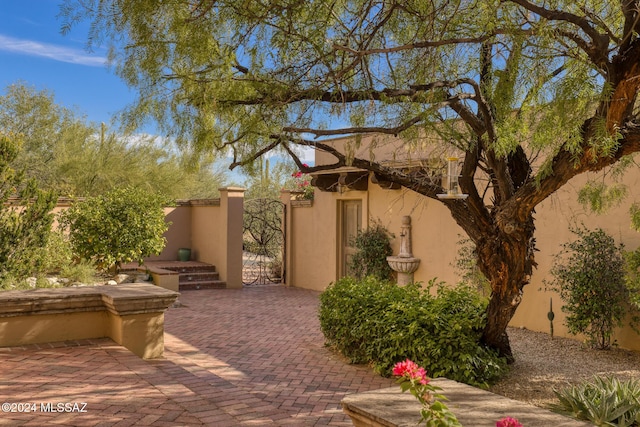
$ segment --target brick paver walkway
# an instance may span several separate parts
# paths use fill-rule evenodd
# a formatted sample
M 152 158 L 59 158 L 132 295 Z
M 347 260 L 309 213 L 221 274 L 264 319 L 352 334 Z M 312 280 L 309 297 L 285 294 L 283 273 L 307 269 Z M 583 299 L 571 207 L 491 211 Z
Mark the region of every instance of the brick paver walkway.
M 238 290 L 205 290 L 184 292 L 180 298 L 184 307 L 168 309 L 165 319 L 165 360 L 145 361 L 107 339 L 7 349 L 0 349 L 0 402 L 29 403 L 30 413 L 0 412 L 0 426 L 259 426 L 263 425 L 324 426 L 351 426 L 339 406 L 344 394 L 388 387 L 394 381 L 374 375 L 367 367 L 349 365 L 324 347 L 317 319 L 318 292 L 278 287 L 263 287 Z M 73 412 L 43 412 L 48 409 L 58 409 L 58 403 L 79 404 L 59 407 Z

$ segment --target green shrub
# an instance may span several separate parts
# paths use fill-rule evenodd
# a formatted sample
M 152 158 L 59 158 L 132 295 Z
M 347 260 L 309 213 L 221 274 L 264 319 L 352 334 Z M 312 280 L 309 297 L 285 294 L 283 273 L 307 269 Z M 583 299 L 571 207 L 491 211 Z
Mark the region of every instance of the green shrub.
M 471 288 L 462 286 L 451 288 L 431 283 L 425 290 L 414 284 L 403 287 L 370 276 L 362 280 L 344 278 L 330 285 L 320 298 L 320 324 L 328 344 L 334 347 L 354 363 L 371 363 L 376 371 L 384 375 L 390 375 L 393 364 L 408 358 L 425 367 L 432 377 L 445 377 L 470 384 L 484 386 L 496 380 L 504 372 L 505 362 L 493 352 L 480 344 L 481 333 L 484 327 L 486 302 Z M 436 296 L 432 295 L 430 291 L 436 286 Z
M 21 135 L 0 133 L 0 281 L 2 289 L 10 286 L 14 279 L 18 280 L 32 275 L 38 272 L 41 267 L 38 257 L 34 256 L 38 249 L 45 245 L 50 231 L 53 218 L 52 211 L 58 197 L 53 193 L 40 190 L 34 180 L 25 180 L 23 173 L 14 170 L 11 166 L 20 152 L 21 140 Z M 9 197 L 16 197 L 10 202 Z
M 558 291 L 565 304 L 562 310 L 567 313 L 566 324 L 571 334 L 585 334 L 592 345 L 597 348 L 606 349 L 610 347 L 614 328 L 621 326 L 627 312 L 628 293 L 625 283 L 625 263 L 621 246 L 616 245 L 614 239 L 601 229 L 589 231 L 583 227 L 571 230 L 579 237 L 576 241 L 564 244 L 563 249 L 557 256 L 551 271 L 553 278 L 551 285 L 554 290 Z
M 75 204 L 61 216 L 61 221 L 69 230 L 69 237 L 75 253 L 78 257 L 94 261 L 101 268 L 119 268 L 121 263 L 135 261 L 142 262 L 144 257 L 154 254 L 159 254 L 166 244 L 163 234 L 168 228 L 163 209 L 169 202 L 165 197 L 137 188 L 128 187 L 116 189 L 104 194 Z
M 553 390 L 561 403 L 551 406 L 556 411 L 567 414 L 576 418 L 590 421 L 599 426 L 612 426 L 627 427 L 640 425 L 640 381 L 636 380 L 621 381 L 613 377 L 600 377 L 596 376 L 590 381 L 558 391 Z
M 60 271 L 61 278 L 62 277 L 70 280 L 70 283 L 78 282 L 80 283 L 91 284 L 97 280 L 96 268 L 94 264 L 86 260 L 79 260 L 78 262 L 72 263 L 62 267 Z
M 640 310 L 640 247 L 634 251 L 624 253 L 626 265 L 626 285 L 629 292 L 629 302 L 631 306 L 635 311 L 636 317 L 638 314 L 638 310 Z
M 370 227 L 363 231 L 359 231 L 353 240 L 352 244 L 358 250 L 351 259 L 350 264 L 350 269 L 353 273 L 355 277 L 361 279 L 367 276 L 374 276 L 381 280 L 390 280 L 393 276 L 393 271 L 390 267 L 386 258 L 392 254 L 392 250 L 390 240 L 393 236 L 384 226 L 376 222 Z
M 35 252 L 33 256 L 38 259 L 37 263 L 41 266 L 39 273 L 44 274 L 50 273 L 55 274 L 59 273 L 61 269 L 73 263 L 73 253 L 69 239 L 60 231 L 51 230 L 45 244 Z

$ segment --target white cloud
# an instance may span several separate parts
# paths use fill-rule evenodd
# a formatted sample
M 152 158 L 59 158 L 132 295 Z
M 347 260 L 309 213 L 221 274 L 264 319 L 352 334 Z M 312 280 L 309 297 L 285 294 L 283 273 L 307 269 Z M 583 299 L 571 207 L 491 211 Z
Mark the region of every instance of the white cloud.
M 8 52 L 51 59 L 56 61 L 95 67 L 101 67 L 105 65 L 107 57 L 90 55 L 80 50 L 58 45 L 30 40 L 14 38 L 0 34 L 0 51 Z
M 311 147 L 294 147 L 293 150 L 299 157 L 302 162 L 305 163 L 311 164 L 315 164 L 315 150 Z

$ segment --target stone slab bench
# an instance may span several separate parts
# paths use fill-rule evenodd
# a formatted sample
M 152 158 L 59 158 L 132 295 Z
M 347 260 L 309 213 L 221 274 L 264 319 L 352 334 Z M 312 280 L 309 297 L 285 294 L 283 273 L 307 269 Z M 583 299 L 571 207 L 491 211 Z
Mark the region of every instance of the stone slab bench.
M 508 416 L 518 419 L 524 427 L 592 427 L 592 424 L 572 419 L 529 404 L 511 399 L 471 386 L 446 379 L 439 378 L 431 380 L 433 384 L 442 388 L 441 393 L 449 399 L 446 403 L 463 426 L 476 427 L 495 427 L 497 421 Z M 349 395 L 342 400 L 343 411 L 349 416 L 356 427 L 415 427 L 420 419 L 420 403 L 408 392 L 402 393 L 399 386 Z
M 178 297 L 179 293 L 146 283 L 134 283 L 109 286 L 62 288 L 48 288 L 20 291 L 8 291 L 0 292 L 0 347 L 5 347 L 52 342 L 108 337 L 140 357 L 147 359 L 159 358 L 163 356 L 164 348 L 164 312 Z

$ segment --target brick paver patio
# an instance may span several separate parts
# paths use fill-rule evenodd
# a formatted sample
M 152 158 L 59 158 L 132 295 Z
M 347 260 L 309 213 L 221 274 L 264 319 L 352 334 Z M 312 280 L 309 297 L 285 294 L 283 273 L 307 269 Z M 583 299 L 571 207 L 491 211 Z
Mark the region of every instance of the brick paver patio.
M 318 292 L 280 287 L 241 289 L 186 291 L 181 296 L 182 307 L 168 309 L 165 319 L 165 360 L 145 361 L 107 339 L 6 349 L 0 349 L 0 401 L 18 404 L 29 403 L 29 413 L 0 412 L 0 426 L 250 426 L 273 425 L 314 426 L 347 426 L 351 424 L 339 407 L 344 394 L 389 387 L 394 381 L 374 375 L 367 367 L 349 365 L 324 347 L 317 318 Z M 59 407 L 73 412 L 53 412 L 59 403 L 79 404 Z

